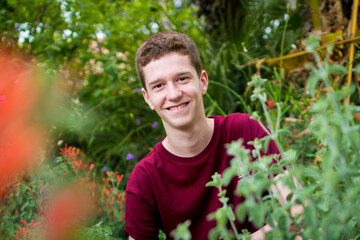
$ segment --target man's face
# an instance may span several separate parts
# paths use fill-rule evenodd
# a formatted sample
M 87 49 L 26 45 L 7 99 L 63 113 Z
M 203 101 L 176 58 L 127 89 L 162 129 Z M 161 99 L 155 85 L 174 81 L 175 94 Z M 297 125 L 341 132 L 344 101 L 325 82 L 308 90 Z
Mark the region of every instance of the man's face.
M 205 116 L 202 96 L 206 93 L 208 84 L 208 78 L 206 72 L 202 71 L 200 79 L 188 56 L 182 55 L 174 52 L 165 55 L 158 60 L 154 60 L 144 67 L 143 71 L 145 79 L 146 90 L 142 89 L 143 96 L 151 109 L 156 111 L 163 121 L 164 126 L 167 131 L 173 129 L 183 129 L 181 130 L 191 129 L 197 121 Z

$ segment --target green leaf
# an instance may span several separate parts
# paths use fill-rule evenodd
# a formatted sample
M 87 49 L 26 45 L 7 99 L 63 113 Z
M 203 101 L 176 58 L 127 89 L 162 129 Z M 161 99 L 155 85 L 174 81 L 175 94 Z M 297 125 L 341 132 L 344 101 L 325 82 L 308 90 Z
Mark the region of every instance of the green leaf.
M 279 134 L 277 135 L 283 135 L 283 136 L 287 135 L 291 137 L 293 136 L 293 133 L 290 131 L 286 129 L 279 129 L 277 133 Z
M 289 223 L 290 225 L 289 219 L 287 215 L 283 214 L 283 216 L 282 214 L 278 220 L 278 225 L 280 229 L 283 233 L 288 233 L 289 231 Z
M 266 141 L 263 142 L 262 149 L 265 154 L 268 150 L 269 145 L 271 138 L 268 136 L 263 139 Z
M 360 74 L 360 64 L 357 64 L 354 69 L 354 71 L 358 74 Z
M 239 204 L 236 208 L 236 212 L 235 210 L 237 218 L 239 221 L 240 222 L 244 222 L 246 216 L 247 210 L 245 203 L 241 203 L 243 204 Z
M 316 210 L 314 204 L 309 204 L 309 205 L 305 207 L 304 212 L 305 219 L 304 219 L 307 225 L 314 229 L 317 229 L 318 226 L 317 221 Z
M 253 79 L 249 82 L 248 81 L 248 86 L 260 87 L 261 86 L 266 82 L 267 82 L 267 79 L 262 79 L 259 75 L 255 75 L 251 78 Z
M 175 240 L 190 240 L 191 238 L 191 234 L 188 228 L 190 227 L 191 222 L 192 221 L 188 220 L 183 223 L 178 224 L 176 229 L 171 232 L 170 235 L 170 236 L 174 237 Z
M 44 49 L 47 51 L 52 51 L 50 50 L 57 52 L 61 52 L 61 48 L 58 46 L 54 44 L 52 44 L 48 46 Z
M 204 186 L 208 187 L 216 187 L 220 189 L 222 185 L 222 181 L 221 176 L 220 174 L 216 172 L 213 176 L 212 174 L 212 178 L 213 180 L 209 182 Z
M 228 219 L 233 222 L 234 220 L 235 222 L 236 218 L 233 211 L 231 207 L 227 207 L 226 212 Z
M 327 69 L 329 74 L 334 73 L 345 74 L 347 73 L 347 69 L 344 67 L 340 65 L 336 64 L 330 64 L 332 65 L 328 65 L 328 69 Z
M 306 87 L 308 90 L 311 96 L 314 96 L 317 84 L 319 80 L 320 80 L 318 75 L 315 73 L 313 73 L 308 79 L 306 83 Z
M 220 197 L 224 197 L 226 194 L 226 190 L 223 190 L 219 192 L 218 195 Z
M 159 232 L 158 236 L 159 240 L 166 240 L 166 234 L 161 230 L 159 230 Z
M 210 231 L 208 237 L 209 235 L 209 240 L 217 240 L 222 238 L 219 238 L 220 236 L 220 229 L 217 227 L 214 228 Z
M 314 52 L 319 45 L 319 43 L 320 37 L 316 35 L 312 34 L 305 40 L 306 49 L 307 51 Z
M 257 204 L 257 206 L 253 208 L 251 208 L 249 212 L 249 216 L 254 223 L 256 227 L 261 228 L 264 224 L 265 220 L 265 216 L 267 209 L 265 204 Z

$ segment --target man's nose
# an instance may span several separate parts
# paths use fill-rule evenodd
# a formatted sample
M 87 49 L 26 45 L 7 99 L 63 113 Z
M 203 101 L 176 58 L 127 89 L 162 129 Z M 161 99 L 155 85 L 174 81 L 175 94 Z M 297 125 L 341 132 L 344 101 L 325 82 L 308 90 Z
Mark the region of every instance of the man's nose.
M 176 85 L 172 84 L 168 84 L 168 88 L 167 97 L 168 100 L 175 100 L 181 97 L 182 96 L 182 92 L 181 91 Z

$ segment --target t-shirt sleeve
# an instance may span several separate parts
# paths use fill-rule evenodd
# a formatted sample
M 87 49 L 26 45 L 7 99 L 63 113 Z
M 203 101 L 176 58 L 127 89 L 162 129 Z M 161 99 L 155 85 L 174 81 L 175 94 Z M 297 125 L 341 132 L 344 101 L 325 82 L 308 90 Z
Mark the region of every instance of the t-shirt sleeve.
M 151 184 L 144 170 L 140 168 L 135 168 L 129 179 L 126 190 L 125 215 L 125 232 L 136 240 L 158 239 L 158 232 L 160 228 L 158 224 L 155 208 L 153 201 L 153 195 L 151 192 Z

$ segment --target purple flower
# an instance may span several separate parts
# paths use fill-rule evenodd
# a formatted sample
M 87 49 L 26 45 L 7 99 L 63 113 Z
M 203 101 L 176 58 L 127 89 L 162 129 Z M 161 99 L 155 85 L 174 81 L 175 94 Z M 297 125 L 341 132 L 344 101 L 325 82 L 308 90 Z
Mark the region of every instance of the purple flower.
M 6 96 L 0 96 L 0 105 L 6 103 L 7 101 L 5 97 Z
M 136 124 L 139 125 L 141 124 L 141 120 L 140 119 L 136 119 Z
M 140 89 L 139 88 L 135 88 L 135 91 L 138 93 L 140 93 Z
M 108 169 L 105 165 L 102 169 L 103 172 L 106 172 Z
M 42 196 L 45 197 L 47 196 L 47 192 L 44 190 L 42 190 Z
M 152 125 L 152 128 L 156 128 L 158 126 L 158 122 L 156 121 L 154 121 Z
M 128 161 L 135 158 L 135 156 L 133 154 L 129 153 L 126 155 L 126 160 Z

